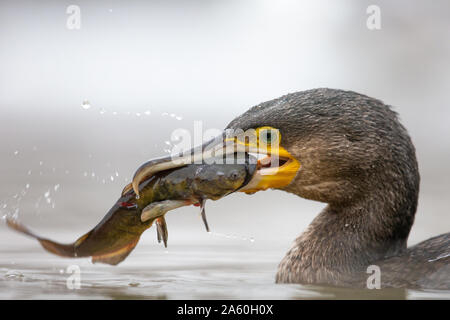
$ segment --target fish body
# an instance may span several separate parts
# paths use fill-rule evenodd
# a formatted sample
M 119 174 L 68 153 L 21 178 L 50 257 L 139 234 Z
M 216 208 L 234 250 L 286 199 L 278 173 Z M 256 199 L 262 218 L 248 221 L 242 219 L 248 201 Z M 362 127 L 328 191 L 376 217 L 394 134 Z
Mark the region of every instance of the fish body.
M 167 242 L 167 231 L 164 214 L 168 211 L 178 207 L 194 204 L 203 205 L 206 199 L 217 200 L 243 187 L 255 171 L 256 165 L 251 160 L 244 164 L 192 164 L 173 170 L 163 171 L 151 177 L 139 185 L 139 199 L 132 189 L 126 187 L 122 195 L 96 227 L 71 244 L 61 244 L 39 236 L 30 231 L 16 220 L 7 219 L 7 224 L 12 228 L 20 232 L 37 239 L 46 250 L 58 255 L 66 257 L 85 257 L 92 256 L 92 261 L 116 265 L 125 259 L 137 244 L 142 233 L 149 228 L 156 221 L 158 228 L 158 237 Z

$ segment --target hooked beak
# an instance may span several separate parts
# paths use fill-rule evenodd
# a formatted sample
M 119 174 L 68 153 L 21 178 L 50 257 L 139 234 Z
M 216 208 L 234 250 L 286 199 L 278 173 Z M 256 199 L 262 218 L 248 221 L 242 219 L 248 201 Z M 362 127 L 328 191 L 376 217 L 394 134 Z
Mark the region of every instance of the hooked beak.
M 252 130 L 255 132 L 248 133 L 248 131 L 238 134 L 231 134 L 226 131 L 221 135 L 209 141 L 198 147 L 182 153 L 154 159 L 147 161 L 138 168 L 134 175 L 131 185 L 138 198 L 139 196 L 139 185 L 144 181 L 158 172 L 184 166 L 189 164 L 216 163 L 218 159 L 222 159 L 223 163 L 236 163 L 236 154 L 242 154 L 256 156 L 257 162 L 257 168 L 249 182 L 237 191 L 252 193 L 270 188 L 280 188 L 288 185 L 294 178 L 300 168 L 300 163 L 287 150 L 277 143 L 263 143 L 258 134 L 258 130 Z M 238 161 L 244 157 L 238 158 Z

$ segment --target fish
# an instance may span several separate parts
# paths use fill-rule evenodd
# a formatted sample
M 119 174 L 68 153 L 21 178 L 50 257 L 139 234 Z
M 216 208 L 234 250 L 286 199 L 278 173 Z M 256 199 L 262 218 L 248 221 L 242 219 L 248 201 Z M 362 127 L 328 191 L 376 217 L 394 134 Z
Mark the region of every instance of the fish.
M 91 230 L 70 244 L 62 244 L 39 236 L 20 223 L 16 218 L 6 218 L 7 225 L 14 230 L 38 240 L 42 247 L 52 253 L 64 257 L 92 257 L 92 262 L 116 265 L 123 261 L 136 246 L 142 234 L 155 223 L 156 225 L 158 242 L 163 241 L 167 247 L 168 233 L 165 215 L 168 211 L 184 206 L 195 205 L 201 207 L 201 215 L 208 232 L 209 228 L 206 220 L 205 207 L 206 200 L 217 200 L 240 189 L 250 181 L 256 170 L 256 161 L 248 160 L 243 164 L 190 164 L 183 167 L 159 172 L 142 182 L 139 186 L 139 197 L 137 197 L 130 184 L 123 189 L 121 196 L 100 222 Z

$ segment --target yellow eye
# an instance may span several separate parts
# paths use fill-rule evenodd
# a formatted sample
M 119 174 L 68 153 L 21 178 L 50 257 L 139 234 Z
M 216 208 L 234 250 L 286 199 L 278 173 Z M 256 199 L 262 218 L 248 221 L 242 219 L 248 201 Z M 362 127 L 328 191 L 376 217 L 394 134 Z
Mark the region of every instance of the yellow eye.
M 258 133 L 259 141 L 267 145 L 272 145 L 279 144 L 281 137 L 279 132 L 280 131 L 276 129 L 271 127 L 262 127 L 257 129 Z
M 272 139 L 276 139 L 272 136 L 272 132 L 270 130 L 266 130 L 261 133 L 261 137 L 264 142 L 268 144 L 270 144 L 272 143 Z

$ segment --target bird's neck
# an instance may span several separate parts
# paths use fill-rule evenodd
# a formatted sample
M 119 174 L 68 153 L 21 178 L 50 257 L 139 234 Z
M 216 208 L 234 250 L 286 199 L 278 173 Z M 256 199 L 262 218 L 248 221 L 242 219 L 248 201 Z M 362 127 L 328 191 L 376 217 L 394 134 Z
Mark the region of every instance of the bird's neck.
M 413 222 L 417 204 L 417 193 L 399 192 L 396 186 L 381 186 L 378 190 L 364 196 L 354 202 L 343 205 L 334 205 L 330 204 L 314 219 L 305 232 L 298 237 L 293 246 L 281 263 L 277 277 L 280 282 L 296 282 L 315 283 L 329 283 L 341 285 L 343 281 L 348 282 L 348 277 L 357 272 L 365 272 L 367 267 L 378 260 L 401 253 L 406 250 L 406 242 Z

